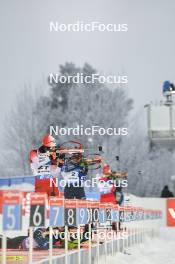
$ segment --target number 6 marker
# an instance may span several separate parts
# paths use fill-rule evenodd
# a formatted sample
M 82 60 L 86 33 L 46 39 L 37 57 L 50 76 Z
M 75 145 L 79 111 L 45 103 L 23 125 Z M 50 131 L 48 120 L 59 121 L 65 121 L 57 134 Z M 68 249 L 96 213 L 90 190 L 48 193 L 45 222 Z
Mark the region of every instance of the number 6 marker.
M 30 227 L 43 227 L 45 226 L 46 214 L 45 206 L 47 197 L 48 196 L 44 193 L 32 193 L 31 196 L 30 216 Z

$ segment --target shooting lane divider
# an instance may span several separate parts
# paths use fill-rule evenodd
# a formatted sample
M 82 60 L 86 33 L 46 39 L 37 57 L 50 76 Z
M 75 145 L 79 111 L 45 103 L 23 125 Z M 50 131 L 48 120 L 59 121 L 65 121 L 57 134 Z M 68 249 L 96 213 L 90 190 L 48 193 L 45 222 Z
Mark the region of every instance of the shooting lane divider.
M 125 234 L 124 238 L 125 244 L 124 242 L 125 246 L 123 247 L 128 248 L 128 243 L 129 243 L 128 239 L 129 241 L 128 236 L 128 222 L 130 222 L 130 219 L 129 210 L 128 206 L 125 206 L 124 209 L 125 213 L 124 214 L 125 219 L 124 220 L 126 223 L 125 230 Z
M 130 234 L 129 239 L 129 246 L 132 246 L 133 242 L 133 223 L 134 219 L 133 214 L 133 207 L 130 206 L 129 209 L 130 207 L 130 222 L 131 224 L 129 226 L 129 236 Z
M 144 209 L 142 208 L 140 208 L 141 214 L 141 220 L 139 228 L 140 237 L 139 242 L 142 243 L 142 222 L 144 219 Z
M 124 241 L 124 248 L 126 249 L 128 246 L 128 230 L 127 226 L 129 221 L 128 211 L 128 207 L 126 207 L 128 206 L 124 207 L 124 222 L 126 222 L 126 227 L 125 225 L 124 232 L 125 232 L 124 235 L 123 239 Z
M 134 225 L 134 245 L 138 244 L 137 243 L 137 238 L 136 234 L 137 230 L 136 228 L 137 214 L 137 208 L 134 207 L 133 209 L 134 215 L 134 220 L 135 218 Z
M 120 229 L 119 231 L 120 225 L 119 226 L 120 218 L 120 210 L 119 212 L 120 208 L 119 210 L 120 206 L 118 205 L 114 205 L 114 211 L 116 211 L 116 231 L 115 231 L 117 236 L 116 243 L 116 249 L 118 253 L 119 249 L 119 240 L 118 236 Z
M 111 227 L 114 220 L 114 217 L 116 217 L 115 212 L 114 204 L 110 203 L 105 205 L 107 206 L 108 204 L 108 208 L 110 211 L 110 215 L 109 213 L 110 219 L 109 218 L 110 223 L 110 231 L 111 233 L 112 229 Z M 107 237 L 107 233 L 109 226 L 106 231 L 106 259 L 108 254 L 107 247 L 108 239 Z M 114 245 L 114 241 L 112 241 L 111 253 L 113 256 L 114 247 L 113 249 Z M 116 208 L 118 208 L 117 206 Z
M 106 264 L 107 262 L 107 231 L 108 223 L 111 222 L 111 205 L 107 203 L 105 203 L 106 220 L 105 224 L 103 225 L 105 225 L 105 229 L 104 242 L 104 246 L 105 256 L 104 263 Z
M 137 246 L 139 243 L 139 228 L 140 214 L 140 208 L 139 207 L 135 210 L 137 210 L 137 218 L 136 227 L 137 231 L 136 234 Z
M 89 234 L 89 264 L 91 264 L 92 260 L 91 262 L 92 258 L 92 247 L 91 249 L 92 243 L 91 234 L 92 228 L 91 227 L 91 223 L 87 224 L 89 225 L 88 232 L 89 232 L 88 236 Z
M 139 239 L 139 243 L 142 243 L 142 222 L 144 219 L 144 212 L 143 208 L 140 208 L 141 215 L 141 219 L 139 227 L 139 235 L 140 233 Z
M 92 202 L 93 201 L 88 201 L 88 217 L 89 215 L 88 220 L 88 230 L 89 246 L 88 252 L 89 254 L 89 264 L 91 264 L 92 260 L 92 235 L 91 237 L 92 229 L 93 219 L 94 217 L 93 212 L 94 214 L 93 207 L 94 209 Z
M 65 209 L 64 215 L 65 219 L 65 264 L 68 264 L 68 246 L 69 232 L 68 227 L 75 226 L 76 226 L 76 215 L 77 207 L 76 209 L 77 203 L 77 201 L 75 200 L 66 200 L 64 201 Z
M 140 222 L 142 218 L 142 211 L 140 207 L 138 209 L 138 215 L 137 228 L 137 242 L 139 245 L 140 241 Z
M 49 226 L 49 264 L 52 264 L 53 250 L 53 227 L 51 226 Z
M 81 264 L 81 249 L 80 251 L 81 247 L 81 225 L 86 225 L 88 222 L 88 202 L 85 200 L 77 200 L 76 203 L 76 217 L 77 231 L 78 247 L 78 264 Z
M 119 220 L 119 208 L 117 204 L 113 204 L 112 215 L 112 224 L 115 223 L 115 226 Z M 113 257 L 114 255 L 114 244 L 115 240 L 114 237 L 115 239 L 114 233 L 115 235 L 115 230 L 112 229 L 112 236 L 113 234 L 112 241 L 112 253 L 111 251 L 112 255 Z
M 91 237 L 92 231 L 92 226 L 94 222 L 96 224 L 99 220 L 99 204 L 101 204 L 97 201 L 88 201 L 88 210 L 89 214 L 88 221 L 88 228 L 89 244 L 89 264 L 91 264 L 92 260 L 92 235 Z
M 97 224 L 97 255 L 96 253 L 97 260 L 97 264 L 99 264 L 100 248 L 99 237 L 99 221 Z
M 33 262 L 33 227 L 29 227 L 29 264 L 32 264 Z
M 140 212 L 139 208 L 136 208 L 137 212 L 137 216 L 136 227 L 136 240 L 138 242 L 136 242 L 138 246 L 139 242 L 139 224 L 140 216 Z
M 65 229 L 65 236 L 64 234 L 65 240 L 65 264 L 68 264 L 68 227 L 66 224 Z
M 131 206 L 128 206 L 127 208 L 129 216 L 129 223 L 130 223 L 127 227 L 128 241 L 128 246 L 127 244 L 128 248 L 130 246 L 132 246 L 133 236 L 133 229 L 132 225 L 133 219 L 133 214 L 132 210 L 133 210 Z
M 99 229 L 100 231 L 99 227 L 99 224 L 103 224 L 104 225 L 106 223 L 107 219 L 107 214 L 106 210 L 107 208 L 107 204 L 103 202 L 101 203 L 99 203 L 99 222 L 97 224 L 97 263 L 99 263 L 100 259 L 100 243 L 99 236 L 100 236 Z
M 2 264 L 6 264 L 6 260 L 7 256 L 6 254 L 7 250 L 7 239 L 5 231 L 3 234 L 2 247 Z
M 133 240 L 134 236 L 133 222 L 134 220 L 133 207 L 130 207 L 131 213 L 131 223 L 130 234 L 131 232 L 130 241 L 130 246 L 134 245 L 134 238 Z
M 144 226 L 143 223 L 145 220 L 145 210 L 146 209 L 142 208 L 143 219 L 141 227 L 141 243 L 143 243 L 143 230 Z
M 78 246 L 78 264 L 81 264 L 81 249 L 80 251 L 81 247 L 81 238 L 80 240 L 81 233 L 80 226 L 78 223 L 77 232 Z
M 119 216 L 119 220 L 122 224 L 125 220 L 125 207 L 124 206 L 120 206 L 119 209 L 119 214 L 120 218 Z M 123 236 L 121 237 L 122 241 L 122 251 L 124 254 L 125 250 L 125 240 Z
M 134 243 L 134 238 L 133 240 L 134 232 L 133 225 L 134 219 L 133 208 L 134 207 L 130 206 L 130 223 L 131 223 L 129 227 L 130 241 L 129 247 L 130 245 L 131 247 Z
M 113 204 L 112 215 L 112 224 L 114 227 L 114 231 L 112 227 L 112 230 L 113 237 L 112 241 L 113 239 L 112 244 L 112 257 L 114 254 L 114 242 L 117 243 L 116 240 L 118 239 L 116 238 L 118 229 L 119 215 L 119 206 L 117 204 Z

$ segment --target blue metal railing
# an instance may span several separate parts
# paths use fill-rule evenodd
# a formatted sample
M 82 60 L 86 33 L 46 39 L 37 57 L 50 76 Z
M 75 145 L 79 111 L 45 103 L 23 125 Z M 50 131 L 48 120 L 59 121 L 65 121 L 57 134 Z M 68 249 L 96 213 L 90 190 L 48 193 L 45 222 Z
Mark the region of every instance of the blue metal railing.
M 0 178 L 0 187 L 7 186 L 9 186 L 19 184 L 26 183 L 34 185 L 35 179 L 35 177 L 33 176 L 17 176 L 13 177 L 8 177 Z

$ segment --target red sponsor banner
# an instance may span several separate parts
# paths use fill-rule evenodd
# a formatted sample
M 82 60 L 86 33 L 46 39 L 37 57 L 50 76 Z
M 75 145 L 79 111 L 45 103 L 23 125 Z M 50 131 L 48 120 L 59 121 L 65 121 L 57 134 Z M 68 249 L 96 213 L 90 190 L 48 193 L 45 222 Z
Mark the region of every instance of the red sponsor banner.
M 125 207 L 124 206 L 120 206 L 119 209 L 120 212 L 125 211 Z
M 88 202 L 85 200 L 77 200 L 77 208 L 88 208 Z
M 58 207 L 64 206 L 64 199 L 62 199 L 58 197 L 50 197 L 49 200 L 49 205 L 52 206 L 60 206 Z
M 113 209 L 118 211 L 119 210 L 119 206 L 116 204 L 114 204 L 113 207 Z
M 101 204 L 97 201 L 90 201 L 89 204 L 89 208 L 99 208 L 99 204 Z
M 30 199 L 31 199 L 30 203 L 32 204 L 30 205 L 41 205 L 46 204 L 47 198 L 47 194 L 45 193 L 31 193 Z
M 171 198 L 173 199 L 167 199 L 167 226 L 173 226 L 174 228 L 175 224 L 175 199 Z
M 77 208 L 77 200 L 75 199 L 73 200 L 65 200 L 65 208 Z
M 112 203 L 108 203 L 108 209 L 113 209 L 114 208 L 114 204 Z
M 3 204 L 22 204 L 23 194 L 22 192 L 10 191 L 4 191 L 2 197 Z
M 131 212 L 133 208 L 130 206 L 126 206 L 125 209 L 126 210 L 124 211 Z
M 100 202 L 99 204 L 99 208 L 102 209 L 115 209 L 113 208 L 117 209 L 116 208 L 118 209 L 118 205 L 115 205 L 110 203 Z
M 101 209 L 105 209 L 106 207 L 106 203 L 101 202 L 99 205 L 100 210 Z

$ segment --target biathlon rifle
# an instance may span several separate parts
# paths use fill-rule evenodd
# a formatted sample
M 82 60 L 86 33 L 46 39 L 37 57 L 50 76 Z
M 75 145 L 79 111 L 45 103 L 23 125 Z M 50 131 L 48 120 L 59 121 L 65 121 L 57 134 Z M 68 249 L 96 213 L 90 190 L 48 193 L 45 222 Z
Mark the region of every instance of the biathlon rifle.
M 50 151 L 48 151 L 48 155 L 51 156 L 52 156 L 53 159 L 57 160 L 58 164 L 64 164 L 65 162 L 65 160 L 70 160 L 76 157 L 76 156 L 80 163 L 84 163 L 88 166 L 94 167 L 93 166 L 98 164 L 98 169 L 100 164 L 102 164 L 102 158 L 100 154 L 100 153 L 104 153 L 103 152 L 102 146 L 98 146 L 98 149 L 99 153 L 85 155 L 85 153 L 90 151 L 92 149 L 88 148 L 84 148 L 82 144 L 80 142 L 76 141 L 67 141 L 69 142 L 65 142 L 59 146 L 56 147 Z

